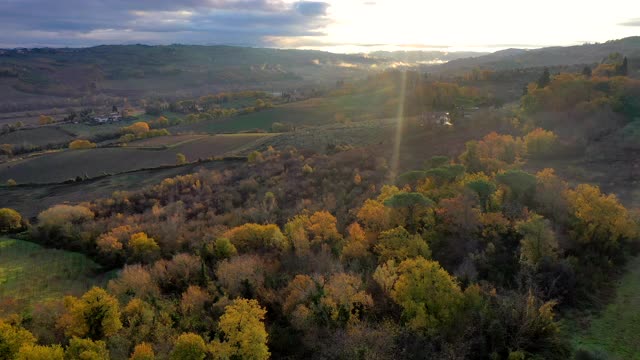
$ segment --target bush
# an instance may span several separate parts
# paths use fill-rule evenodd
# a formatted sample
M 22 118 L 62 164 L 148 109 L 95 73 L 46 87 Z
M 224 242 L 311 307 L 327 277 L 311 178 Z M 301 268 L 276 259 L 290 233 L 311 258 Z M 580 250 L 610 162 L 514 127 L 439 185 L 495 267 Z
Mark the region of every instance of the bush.
M 75 140 L 70 143 L 69 144 L 69 149 L 75 150 L 96 148 L 97 146 L 96 144 L 91 142 L 87 140 Z

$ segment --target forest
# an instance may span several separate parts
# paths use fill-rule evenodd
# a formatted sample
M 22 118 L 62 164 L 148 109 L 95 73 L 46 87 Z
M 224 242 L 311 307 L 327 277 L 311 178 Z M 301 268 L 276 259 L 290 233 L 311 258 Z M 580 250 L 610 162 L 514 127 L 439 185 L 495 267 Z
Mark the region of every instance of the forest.
M 552 72 L 547 68 L 530 69 L 536 76 L 512 102 L 498 88 L 505 79 L 521 79 L 521 74 L 479 69 L 456 78 L 433 78 L 416 71 L 388 70 L 359 81 L 349 81 L 321 94 L 325 101 L 341 101 L 382 91 L 387 101 L 367 115 L 392 117 L 395 109 L 404 109 L 398 117 L 406 117 L 405 143 L 390 151 L 388 140 L 376 139 L 363 146 L 329 142 L 324 152 L 269 141 L 283 135 L 265 137 L 236 161 L 167 177 L 155 184 L 79 201 L 61 201 L 31 216 L 7 207 L 0 209 L 0 235 L 84 255 L 107 275 L 81 292 L 31 304 L 5 299 L 0 305 L 0 359 L 40 360 L 175 359 L 505 359 L 607 359 L 602 353 L 577 347 L 567 327 L 576 316 L 608 305 L 616 284 L 640 250 L 640 215 L 634 203 L 569 170 L 565 161 L 604 161 L 620 155 L 632 162 L 640 137 L 640 81 L 629 68 L 627 57 L 615 53 L 595 66 L 586 65 L 578 71 Z M 268 116 L 290 103 L 270 103 L 271 95 L 249 91 L 147 103 L 148 119 L 117 126 L 113 133 L 119 147 L 135 148 L 136 142 L 172 136 L 166 127 L 222 121 L 242 121 L 243 116 Z M 93 153 L 106 145 L 78 137 L 63 154 Z M 422 126 L 419 116 L 439 112 L 452 116 L 450 126 Z M 299 134 L 289 123 L 267 123 L 273 133 Z M 333 123 L 351 124 L 363 121 L 337 112 L 329 117 Z M 26 191 L 51 184 L 14 183 L 2 188 Z M 179 152 L 176 167 L 196 164 Z M 93 180 L 87 175 L 67 184 L 80 186 Z M 177 115 L 179 122 L 163 117 L 167 111 Z M 455 136 L 448 146 L 433 142 Z

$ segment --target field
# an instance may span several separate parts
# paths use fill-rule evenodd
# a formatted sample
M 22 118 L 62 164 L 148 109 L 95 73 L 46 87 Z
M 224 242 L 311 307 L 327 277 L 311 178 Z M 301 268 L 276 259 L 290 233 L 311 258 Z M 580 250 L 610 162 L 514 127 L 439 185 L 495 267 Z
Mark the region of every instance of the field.
M 51 126 L 44 126 L 31 129 L 26 129 L 8 133 L 0 136 L 0 144 L 11 144 L 15 146 L 22 146 L 27 147 L 31 146 L 36 147 L 44 146 L 48 144 L 61 144 L 68 143 L 75 138 L 69 133 L 57 127 Z
M 629 270 L 619 282 L 615 300 L 611 303 L 599 314 L 591 319 L 589 328 L 583 331 L 579 331 L 574 340 L 576 347 L 596 352 L 605 352 L 610 360 L 640 360 L 640 258 L 636 258 L 629 266 Z
M 9 207 L 15 209 L 28 218 L 35 217 L 40 212 L 56 204 L 68 202 L 77 203 L 110 196 L 116 191 L 132 191 L 160 183 L 163 179 L 197 172 L 203 169 L 209 170 L 227 168 L 236 162 L 233 161 L 216 161 L 210 162 L 189 164 L 184 166 L 136 171 L 77 183 L 12 187 L 6 188 L 1 188 L 0 207 Z
M 332 123 L 341 118 L 347 120 L 362 120 L 372 118 L 382 118 L 391 115 L 387 106 L 388 96 L 387 90 L 383 89 L 369 92 L 341 95 L 335 95 L 324 98 L 315 98 L 277 106 L 272 109 L 215 121 L 207 121 L 194 124 L 181 125 L 172 129 L 175 133 L 183 132 L 212 133 L 247 131 L 257 129 L 269 131 L 273 123 L 278 122 L 292 124 L 296 126 L 307 125 L 322 125 Z
M 100 148 L 85 150 L 68 150 L 40 155 L 11 162 L 0 164 L 0 184 L 12 179 L 20 183 L 56 183 L 79 177 L 94 177 L 106 174 L 115 174 L 140 169 L 145 169 L 176 164 L 176 155 L 180 153 L 184 154 L 189 162 L 217 156 L 242 154 L 273 134 L 236 134 L 230 135 L 202 136 L 180 137 L 178 143 L 173 143 L 174 137 L 164 137 L 147 140 L 155 147 L 139 146 L 133 143 L 131 147 Z
M 3 309 L 10 310 L 21 309 L 29 305 L 48 300 L 61 299 L 65 294 L 80 295 L 94 285 L 105 285 L 108 276 L 101 272 L 101 267 L 82 254 L 52 249 L 46 249 L 36 244 L 14 239 L 0 238 L 0 305 L 0 316 Z

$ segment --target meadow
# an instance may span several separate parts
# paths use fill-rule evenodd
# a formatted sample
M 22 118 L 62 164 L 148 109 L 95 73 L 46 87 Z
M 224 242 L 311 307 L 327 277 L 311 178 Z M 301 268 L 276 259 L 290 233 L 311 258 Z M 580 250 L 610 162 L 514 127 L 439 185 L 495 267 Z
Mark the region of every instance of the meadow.
M 614 301 L 606 306 L 601 313 L 595 315 L 590 318 L 590 326 L 585 330 L 578 330 L 574 340 L 575 347 L 605 354 L 609 360 L 640 360 L 640 315 L 640 267 L 640 258 L 635 258 L 628 266 L 629 271 L 619 280 Z
M 83 254 L 53 249 L 47 249 L 33 243 L 20 240 L 5 238 L 0 238 L 0 305 L 0 312 L 21 309 L 37 303 L 49 300 L 58 300 L 65 295 L 80 295 L 94 285 L 104 286 L 109 276 L 101 271 L 101 267 Z

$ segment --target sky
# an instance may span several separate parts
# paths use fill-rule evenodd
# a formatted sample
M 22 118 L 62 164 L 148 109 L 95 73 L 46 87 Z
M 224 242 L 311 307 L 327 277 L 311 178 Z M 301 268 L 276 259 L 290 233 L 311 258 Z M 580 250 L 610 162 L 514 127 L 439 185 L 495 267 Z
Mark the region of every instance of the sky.
M 640 0 L 608 0 L 604 2 L 592 0 L 374 0 L 337 0 L 315 1 L 283 0 L 0 0 L 0 48 L 29 47 L 80 47 L 107 44 L 222 44 L 263 47 L 318 49 L 339 52 L 366 52 L 376 50 L 439 50 L 452 51 L 465 50 L 488 51 L 515 47 L 530 48 L 557 45 L 573 45 L 611 40 L 640 34 Z

